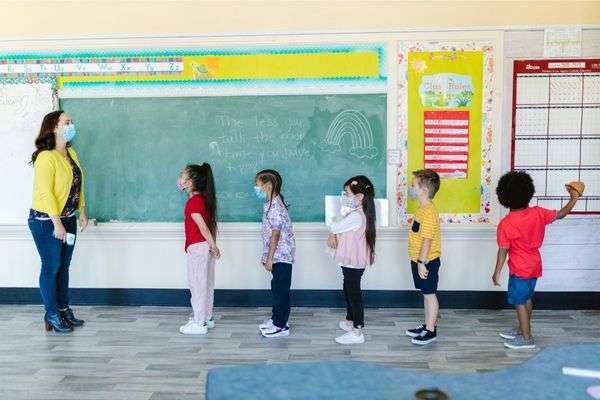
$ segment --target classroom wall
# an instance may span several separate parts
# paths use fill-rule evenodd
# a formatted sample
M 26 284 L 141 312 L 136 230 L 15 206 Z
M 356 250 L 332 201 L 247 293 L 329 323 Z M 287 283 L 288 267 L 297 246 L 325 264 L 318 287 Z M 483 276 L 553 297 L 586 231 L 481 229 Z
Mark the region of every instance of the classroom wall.
M 600 22 L 600 8 L 597 1 L 348 1 L 344 0 L 310 1 L 113 1 L 2 1 L 2 13 L 4 17 L 0 26 L 0 36 L 73 35 L 129 33 L 155 34 L 160 33 L 229 33 L 236 32 L 352 30 L 361 29 L 389 29 L 417 27 L 451 28 L 480 26 L 594 24 Z
M 15 17 L 0 26 L 0 37 L 24 35 L 33 36 L 48 34 L 83 35 L 90 33 L 110 34 L 128 32 L 149 33 L 250 31 L 385 28 L 503 25 L 581 24 L 600 22 L 596 8 L 587 2 L 512 2 L 512 8 L 503 2 L 485 2 L 488 14 L 482 14 L 479 2 L 443 2 L 423 7 L 414 3 L 372 2 L 360 9 L 359 2 L 306 2 L 304 7 L 292 3 L 258 2 L 266 7 L 268 3 L 277 17 L 266 17 L 259 7 L 236 1 L 241 13 L 225 16 L 207 6 L 212 2 L 190 3 L 156 3 L 149 7 L 146 2 L 104 2 L 72 3 L 58 7 L 48 2 L 39 3 L 38 12 L 25 14 L 17 3 L 9 3 L 4 7 Z M 177 224 L 101 224 L 80 235 L 72 266 L 71 286 L 83 288 L 186 288 L 181 226 Z M 443 261 L 440 290 L 500 291 L 506 289 L 493 287 L 490 278 L 495 259 L 495 226 L 444 226 Z M 217 289 L 264 289 L 269 287 L 269 278 L 257 261 L 260 253 L 259 226 L 251 224 L 227 224 L 222 227 L 220 240 L 223 256 L 217 267 Z M 296 225 L 298 259 L 294 269 L 293 287 L 297 289 L 339 289 L 341 280 L 338 269 L 325 253 L 326 230 L 319 224 Z M 0 287 L 36 287 L 39 265 L 38 257 L 26 225 L 0 225 Z M 365 276 L 364 285 L 366 289 L 412 290 L 412 280 L 406 259 L 406 227 L 381 228 L 378 233 L 377 263 Z M 504 40 L 504 76 L 499 101 L 503 101 L 500 170 L 508 170 L 510 120 L 511 58 L 541 56 L 543 30 L 524 31 L 507 31 Z M 600 289 L 600 265 L 571 280 L 564 271 L 548 271 L 538 287 L 542 290 L 592 291 Z M 583 57 L 600 56 L 600 30 L 589 29 L 584 31 Z M 59 14 L 70 23 L 50 24 L 41 21 L 57 19 Z M 82 47 L 87 42 L 65 43 L 66 47 Z M 114 15 L 118 8 L 121 17 L 105 19 L 102 14 Z M 26 44 L 27 49 L 39 46 L 39 42 Z M 219 2 L 221 8 L 228 9 L 223 2 Z

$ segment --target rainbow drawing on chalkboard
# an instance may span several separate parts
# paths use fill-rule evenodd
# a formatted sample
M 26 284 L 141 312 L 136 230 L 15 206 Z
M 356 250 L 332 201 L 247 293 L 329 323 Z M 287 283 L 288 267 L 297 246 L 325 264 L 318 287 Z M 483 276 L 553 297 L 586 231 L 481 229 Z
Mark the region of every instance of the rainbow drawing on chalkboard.
M 324 141 L 324 150 L 335 153 L 342 151 L 341 144 L 345 136 L 349 136 L 351 142 L 351 146 L 349 152 L 352 156 L 361 159 L 373 159 L 378 155 L 378 151 L 373 142 L 373 135 L 371 127 L 367 119 L 363 113 L 355 110 L 344 110 L 336 116 L 329 126 Z

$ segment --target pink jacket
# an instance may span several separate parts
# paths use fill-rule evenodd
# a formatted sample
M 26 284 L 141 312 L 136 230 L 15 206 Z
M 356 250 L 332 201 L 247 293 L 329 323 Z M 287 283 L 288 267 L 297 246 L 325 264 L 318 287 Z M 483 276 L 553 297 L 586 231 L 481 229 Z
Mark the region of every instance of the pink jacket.
M 355 230 L 351 230 L 339 233 L 338 245 L 336 251 L 335 260 L 343 266 L 349 266 L 361 268 L 371 265 L 371 261 L 370 252 L 366 240 L 365 232 L 366 226 L 366 217 L 361 207 L 351 213 L 356 213 L 360 217 L 361 223 L 360 227 Z

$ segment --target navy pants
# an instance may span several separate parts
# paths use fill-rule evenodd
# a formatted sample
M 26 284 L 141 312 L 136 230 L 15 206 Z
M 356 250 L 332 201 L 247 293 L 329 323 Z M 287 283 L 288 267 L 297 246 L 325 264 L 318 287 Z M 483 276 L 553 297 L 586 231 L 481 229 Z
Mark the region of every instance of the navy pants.
M 290 294 L 292 267 L 291 263 L 274 263 L 272 269 L 271 291 L 272 293 L 272 318 L 273 324 L 277 327 L 282 328 L 286 326 L 288 321 L 291 309 Z

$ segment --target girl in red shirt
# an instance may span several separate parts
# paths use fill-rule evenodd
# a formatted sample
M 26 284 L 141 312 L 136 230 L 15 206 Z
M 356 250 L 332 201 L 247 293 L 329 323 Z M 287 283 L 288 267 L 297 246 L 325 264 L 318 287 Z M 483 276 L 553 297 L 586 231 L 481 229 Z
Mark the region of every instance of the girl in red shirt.
M 193 311 L 193 315 L 186 324 L 180 327 L 180 333 L 185 334 L 206 334 L 209 328 L 214 328 L 213 306 L 214 296 L 214 269 L 215 259 L 220 258 L 220 251 L 216 245 L 217 225 L 216 215 L 217 209 L 216 194 L 211 166 L 207 162 L 200 165 L 190 164 L 183 169 L 177 183 L 178 188 L 189 195 L 184 211 L 185 241 L 185 250 L 187 254 L 187 262 L 188 282 L 191 294 L 191 303 Z

